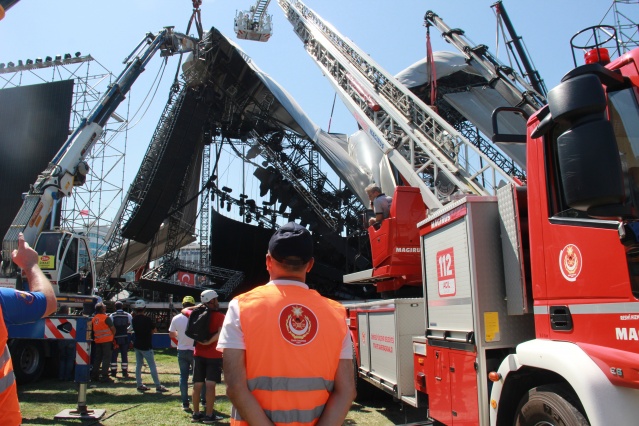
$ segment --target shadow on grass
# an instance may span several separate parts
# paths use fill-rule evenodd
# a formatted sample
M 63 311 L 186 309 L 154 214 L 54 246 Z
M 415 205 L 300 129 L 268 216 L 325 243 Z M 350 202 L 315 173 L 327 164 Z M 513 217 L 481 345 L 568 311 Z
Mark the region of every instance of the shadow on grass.
M 398 401 L 393 401 L 393 397 L 385 392 L 366 383 L 366 388 L 362 395 L 351 407 L 351 412 L 355 412 L 366 413 L 374 411 L 384 416 L 389 420 L 389 424 L 398 425 L 421 422 L 427 421 L 427 410 L 424 408 L 416 408 Z M 344 424 L 351 425 L 356 425 L 356 422 L 347 420 Z

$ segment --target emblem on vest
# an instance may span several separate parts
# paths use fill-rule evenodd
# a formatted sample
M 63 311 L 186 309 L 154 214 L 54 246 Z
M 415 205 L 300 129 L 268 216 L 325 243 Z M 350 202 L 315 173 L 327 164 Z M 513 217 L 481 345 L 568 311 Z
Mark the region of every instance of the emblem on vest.
M 290 343 L 297 346 L 301 346 L 310 343 L 315 337 L 317 333 L 319 324 L 316 315 L 307 307 L 302 305 L 296 304 L 284 307 L 280 313 L 279 320 L 280 330 L 283 338 Z

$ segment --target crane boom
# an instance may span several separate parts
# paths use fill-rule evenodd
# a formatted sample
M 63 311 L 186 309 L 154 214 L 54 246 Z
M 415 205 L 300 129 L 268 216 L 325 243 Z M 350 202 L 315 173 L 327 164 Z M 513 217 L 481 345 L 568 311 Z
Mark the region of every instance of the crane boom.
M 5 273 L 10 273 L 11 253 L 17 246 L 19 232 L 23 233 L 27 242 L 33 245 L 54 209 L 57 201 L 72 194 L 73 187 L 82 185 L 90 168 L 84 160 L 102 133 L 106 123 L 122 101 L 147 64 L 159 49 L 163 57 L 191 51 L 197 46 L 197 40 L 173 31 L 173 27 L 166 27 L 157 34 L 148 33 L 125 60 L 126 67 L 89 114 L 73 132 L 54 157 L 45 171 L 41 173 L 26 195 L 23 204 L 3 239 L 2 256 Z
M 321 69 L 365 132 L 371 137 L 408 184 L 419 188 L 426 206 L 431 209 L 441 207 L 450 200 L 453 191 L 482 195 L 494 194 L 500 181 L 514 183 L 513 179 L 503 170 L 409 90 L 381 67 L 351 41 L 344 37 L 327 22 L 300 1 L 278 0 L 279 4 L 312 58 Z
M 467 59 L 467 63 L 480 72 L 492 88 L 498 91 L 511 106 L 522 108 L 529 117 L 546 104 L 545 97 L 531 86 L 525 79 L 520 76 L 510 67 L 503 64 L 489 52 L 486 45 L 475 45 L 466 38 L 463 30 L 456 28 L 452 29 L 436 14 L 432 11 L 427 11 L 424 18 L 426 23 L 434 26 L 441 32 L 444 39 L 458 49 Z

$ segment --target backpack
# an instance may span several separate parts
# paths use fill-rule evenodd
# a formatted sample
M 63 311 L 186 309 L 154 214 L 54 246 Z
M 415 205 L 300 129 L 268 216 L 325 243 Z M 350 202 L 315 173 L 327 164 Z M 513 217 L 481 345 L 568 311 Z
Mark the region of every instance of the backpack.
M 185 332 L 185 335 L 193 339 L 198 342 L 202 342 L 207 340 L 212 336 L 209 330 L 210 312 L 205 306 L 198 306 L 191 310 L 191 311 Z

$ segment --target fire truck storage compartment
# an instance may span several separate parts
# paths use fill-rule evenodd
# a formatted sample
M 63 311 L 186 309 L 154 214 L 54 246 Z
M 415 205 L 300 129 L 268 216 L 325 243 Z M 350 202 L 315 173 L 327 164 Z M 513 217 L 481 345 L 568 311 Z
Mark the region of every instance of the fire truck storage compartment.
M 425 324 L 423 299 L 392 299 L 352 305 L 348 309 L 357 309 L 358 332 L 358 339 L 360 359 L 359 376 L 396 397 L 405 400 L 414 406 L 416 398 L 413 373 L 413 336 L 418 335 L 424 336 Z
M 422 238 L 422 248 L 427 321 L 426 335 L 428 348 L 427 357 L 431 371 L 427 370 L 427 386 L 430 407 L 449 407 L 431 415 L 439 421 L 450 424 L 479 415 L 479 422 L 488 424 L 489 390 L 488 372 L 499 364 L 503 352 L 515 347 L 519 343 L 535 337 L 532 314 L 508 315 L 498 204 L 496 197 L 482 196 L 467 196 L 439 210 L 418 224 Z M 475 382 L 476 393 L 468 393 L 462 388 L 468 388 L 470 379 Z M 471 413 L 470 407 L 478 407 L 479 412 Z M 468 396 L 477 400 L 468 401 Z

